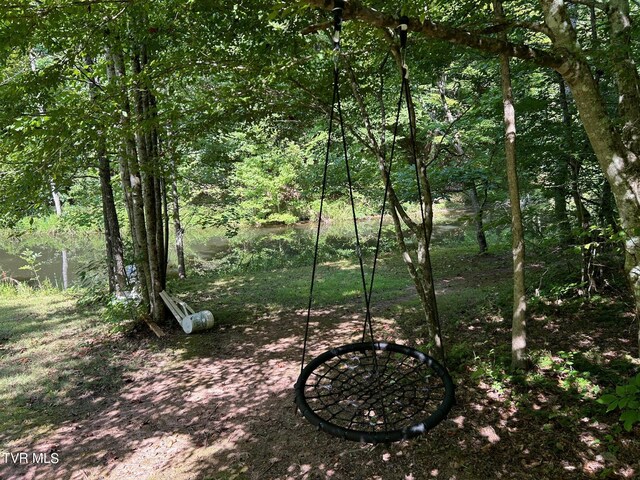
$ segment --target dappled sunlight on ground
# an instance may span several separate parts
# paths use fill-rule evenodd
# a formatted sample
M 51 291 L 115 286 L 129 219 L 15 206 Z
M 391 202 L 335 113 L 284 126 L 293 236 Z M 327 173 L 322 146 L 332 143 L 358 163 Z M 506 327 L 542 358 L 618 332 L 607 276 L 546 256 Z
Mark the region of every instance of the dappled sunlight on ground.
M 508 375 L 509 323 L 497 309 L 474 310 L 475 303 L 486 294 L 464 292 L 464 287 L 503 273 L 503 259 L 489 259 L 497 268 L 483 271 L 481 280 L 465 273 L 440 283 L 446 343 L 451 352 L 447 362 L 457 385 L 457 402 L 448 419 L 419 439 L 387 445 L 366 445 L 339 440 L 315 429 L 295 410 L 293 386 L 300 371 L 306 308 L 228 311 L 211 332 L 187 336 L 177 331 L 166 340 L 147 339 L 131 351 L 108 339 L 87 339 L 69 355 L 84 364 L 85 378 L 74 377 L 57 408 L 65 413 L 51 420 L 47 433 L 35 436 L 26 424 L 21 432 L 3 433 L 3 450 L 56 452 L 61 460 L 57 465 L 0 465 L 0 479 L 9 480 L 42 478 L 183 480 L 192 479 L 416 479 L 530 479 L 633 478 L 640 474 L 640 448 L 633 434 L 613 434 L 617 419 L 594 402 L 606 378 L 600 369 L 619 363 L 629 370 L 640 366 L 629 358 L 630 340 L 611 322 L 585 324 L 582 318 L 556 305 L 533 314 L 529 339 L 536 366 L 528 373 Z M 306 361 L 332 347 L 363 339 L 362 299 L 340 306 L 322 305 L 312 311 Z M 405 297 L 383 304 L 374 314 L 374 329 L 378 338 L 417 345 L 423 332 L 409 322 L 401 329 L 394 320 L 398 305 L 417 318 L 411 290 Z M 232 284 L 201 285 L 200 301 L 205 305 Z M 456 300 L 459 308 L 472 311 L 462 321 L 446 308 Z M 72 341 L 75 332 L 71 331 L 60 342 Z

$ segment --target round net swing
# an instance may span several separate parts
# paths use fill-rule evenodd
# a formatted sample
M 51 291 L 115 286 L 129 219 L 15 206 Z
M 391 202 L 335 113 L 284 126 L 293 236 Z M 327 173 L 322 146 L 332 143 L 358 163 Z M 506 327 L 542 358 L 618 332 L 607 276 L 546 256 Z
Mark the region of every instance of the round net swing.
M 380 342 L 364 342 L 341 346 L 325 352 L 311 361 L 304 369 L 296 385 L 296 402 L 301 412 L 311 423 L 327 433 L 349 440 L 370 443 L 387 443 L 415 437 L 431 429 L 446 417 L 454 402 L 452 379 L 446 370 L 434 359 L 413 348 L 392 343 Z
M 370 308 L 386 203 L 390 186 L 391 170 L 403 97 L 409 109 L 410 101 L 407 69 L 403 59 L 406 46 L 407 20 L 403 17 L 400 27 L 401 50 L 403 55 L 402 82 L 388 167 L 385 166 L 385 190 L 369 287 L 366 281 L 358 228 L 340 99 L 338 58 L 334 64 L 333 98 L 330 119 L 314 257 L 300 376 L 295 385 L 295 401 L 299 410 L 310 423 L 329 434 L 348 440 L 370 443 L 387 443 L 413 438 L 426 432 L 443 420 L 455 403 L 454 384 L 446 368 L 433 358 L 416 349 L 399 344 L 375 341 Z M 343 150 L 355 233 L 356 251 L 359 261 L 366 310 L 362 341 L 335 347 L 323 353 L 304 366 L 309 330 L 326 184 L 334 116 L 336 110 L 341 128 Z M 334 51 L 339 52 L 343 0 L 334 0 Z M 409 111 L 410 135 L 419 198 L 422 198 L 417 168 L 414 115 Z M 426 221 L 423 206 L 420 201 L 423 226 Z M 440 342 L 441 353 L 444 359 L 444 350 Z M 365 342 L 368 333 L 371 340 Z

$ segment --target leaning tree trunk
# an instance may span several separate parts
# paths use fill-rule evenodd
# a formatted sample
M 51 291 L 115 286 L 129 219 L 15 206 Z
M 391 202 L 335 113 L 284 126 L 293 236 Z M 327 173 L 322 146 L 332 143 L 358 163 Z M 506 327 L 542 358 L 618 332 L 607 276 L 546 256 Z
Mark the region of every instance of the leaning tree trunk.
M 505 131 L 505 149 L 506 165 L 512 221 L 512 254 L 514 271 L 513 272 L 513 307 L 512 330 L 512 360 L 511 365 L 513 369 L 523 369 L 527 367 L 528 360 L 526 354 L 527 339 L 526 332 L 526 313 L 525 274 L 524 268 L 525 260 L 525 246 L 516 163 L 516 122 L 510 72 L 509 57 L 502 53 L 500 57 L 501 77 L 501 83 L 503 99 Z M 501 0 L 494 0 L 496 18 L 499 22 L 504 19 Z
M 351 130 L 368 148 L 377 159 L 383 185 L 389 185 L 388 196 L 389 208 L 394 224 L 398 244 L 403 260 L 412 279 L 419 297 L 426 324 L 431 355 L 442 355 L 442 341 L 438 327 L 439 321 L 429 248 L 432 231 L 432 200 L 430 187 L 426 173 L 425 163 L 414 157 L 411 161 L 416 164 L 417 172 L 421 187 L 422 198 L 419 198 L 425 215 L 424 221 L 415 222 L 403 208 L 390 181 L 388 171 L 389 165 L 385 155 L 384 132 L 381 136 L 381 143 L 377 140 L 372 123 L 352 70 L 349 68 L 349 76 L 352 89 L 360 110 L 367 134 L 363 139 L 356 130 Z M 407 244 L 403 224 L 415 235 L 417 242 L 417 247 L 413 255 Z M 409 104 L 410 114 L 415 119 L 410 92 L 406 98 Z M 399 54 L 398 50 L 393 50 L 394 56 L 399 60 Z M 387 128 L 383 117 L 382 129 Z
M 640 173 L 640 83 L 637 70 L 630 56 L 629 41 L 631 23 L 628 13 L 628 2 L 621 0 L 611 0 L 610 5 L 610 21 L 612 33 L 612 63 L 615 69 L 619 98 L 619 113 L 624 123 L 621 131 L 613 126 L 596 82 L 587 63 L 584 59 L 574 30 L 567 27 L 567 15 L 563 0 L 543 0 L 545 22 L 555 35 L 557 45 L 573 54 L 557 69 L 571 89 L 581 119 L 600 166 L 611 187 L 621 220 L 621 226 L 626 235 L 625 250 L 625 270 L 634 298 L 636 318 L 640 319 Z M 640 325 L 638 335 L 638 345 L 640 349 Z

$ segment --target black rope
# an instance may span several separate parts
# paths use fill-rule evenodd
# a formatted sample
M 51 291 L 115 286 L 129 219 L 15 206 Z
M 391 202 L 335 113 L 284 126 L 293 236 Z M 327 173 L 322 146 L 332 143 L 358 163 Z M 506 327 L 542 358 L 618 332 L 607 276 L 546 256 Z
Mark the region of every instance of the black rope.
M 320 235 L 322 220 L 322 216 L 326 192 L 327 176 L 329 161 L 329 156 L 331 144 L 331 135 L 332 135 L 335 105 L 338 89 L 339 76 L 337 66 L 334 70 L 333 95 L 330 116 L 327 143 L 324 168 L 320 204 L 314 251 L 314 255 L 309 298 L 304 337 L 303 350 L 301 364 L 301 372 L 304 367 L 308 340 L 308 336 L 313 298 L 313 294 L 316 274 Z
M 352 179 L 348 157 L 346 138 L 342 113 L 340 94 L 338 89 L 337 98 L 337 106 L 341 129 L 343 150 L 348 184 L 349 194 L 356 241 L 356 253 L 358 258 L 365 303 L 365 324 L 368 323 L 372 343 L 375 342 L 373 333 L 370 308 L 370 295 L 371 291 L 367 288 L 365 271 L 364 270 L 364 263 L 356 213 Z
M 421 187 L 417 149 L 415 114 L 411 109 L 411 101 L 407 67 L 405 61 L 408 24 L 408 17 L 402 17 L 399 29 L 402 61 L 402 80 L 395 121 L 388 168 L 386 164 L 386 152 L 383 152 L 382 168 L 386 175 L 385 186 L 369 287 L 367 285 L 353 192 L 353 187 L 341 103 L 339 84 L 339 70 L 337 60 L 337 53 L 340 48 L 340 33 L 342 26 L 342 18 L 343 0 L 334 0 L 334 32 L 333 39 L 335 56 L 333 86 L 333 95 L 331 108 L 323 177 L 320 207 L 316 237 L 310 290 L 305 329 L 301 370 L 303 370 L 306 354 L 319 247 L 319 242 L 326 188 L 334 115 L 337 106 L 342 142 L 356 242 L 356 251 L 359 263 L 365 306 L 365 318 L 362 339 L 364 343 L 368 329 L 372 345 L 375 341 L 372 324 L 371 303 L 376 269 L 378 261 L 384 218 L 391 181 L 391 175 L 403 98 L 406 102 L 409 121 L 411 152 L 415 166 L 417 189 L 419 199 L 422 225 L 424 232 L 425 250 L 428 246 L 426 219 Z M 437 305 L 433 305 L 440 346 L 440 352 L 444 364 L 445 360 L 444 347 Z M 373 351 L 374 371 L 378 370 L 375 348 Z

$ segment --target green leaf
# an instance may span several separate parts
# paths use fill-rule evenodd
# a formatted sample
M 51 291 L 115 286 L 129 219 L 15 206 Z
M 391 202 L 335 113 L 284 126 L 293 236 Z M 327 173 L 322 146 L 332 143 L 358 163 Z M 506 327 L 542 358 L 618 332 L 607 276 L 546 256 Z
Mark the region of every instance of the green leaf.
M 618 400 L 615 400 L 608 405 L 607 412 L 610 412 L 614 410 L 618 407 Z
M 638 412 L 629 410 L 627 410 L 620 415 L 620 421 L 632 421 L 634 422 L 638 420 Z
M 600 397 L 597 401 L 598 403 L 603 404 L 609 404 L 616 400 L 617 400 L 617 396 L 613 394 L 607 394 Z

